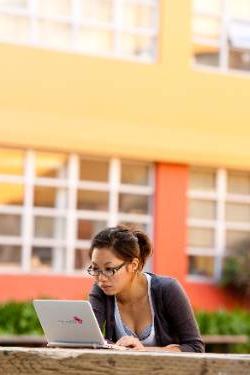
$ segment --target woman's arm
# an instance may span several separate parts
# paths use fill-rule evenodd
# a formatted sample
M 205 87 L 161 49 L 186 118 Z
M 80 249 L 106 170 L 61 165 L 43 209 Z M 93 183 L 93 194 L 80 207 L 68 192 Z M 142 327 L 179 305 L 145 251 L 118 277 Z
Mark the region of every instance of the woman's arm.
M 202 340 L 200 335 L 198 326 L 196 322 L 192 308 L 188 298 L 185 292 L 179 282 L 173 279 L 170 285 L 168 285 L 168 289 L 164 295 L 164 304 L 168 318 L 169 319 L 174 331 L 179 339 L 179 347 L 181 351 L 186 352 L 205 352 L 204 344 Z
M 106 323 L 105 308 L 105 301 L 102 292 L 98 286 L 94 284 L 89 294 L 89 302 L 90 302 L 98 322 L 100 328 L 104 336 L 105 336 L 105 327 Z

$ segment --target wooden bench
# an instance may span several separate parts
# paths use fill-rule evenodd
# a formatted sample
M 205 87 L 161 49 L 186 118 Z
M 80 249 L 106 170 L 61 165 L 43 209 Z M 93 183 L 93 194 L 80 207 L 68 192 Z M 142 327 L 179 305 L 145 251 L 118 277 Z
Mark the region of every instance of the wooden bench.
M 45 374 L 57 373 L 61 375 L 65 374 L 76 375 L 104 375 L 108 374 L 117 375 L 125 375 L 129 374 L 144 375 L 202 375 L 206 374 L 213 375 L 250 375 L 250 355 L 214 354 L 184 353 L 145 352 L 104 350 L 76 349 L 40 348 L 0 347 L 0 355 L 1 373 L 14 375 Z

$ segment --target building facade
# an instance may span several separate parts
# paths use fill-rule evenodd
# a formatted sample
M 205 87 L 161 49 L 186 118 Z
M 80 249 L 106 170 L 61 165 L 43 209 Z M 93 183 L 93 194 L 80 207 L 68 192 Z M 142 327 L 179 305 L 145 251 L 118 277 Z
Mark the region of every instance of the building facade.
M 223 260 L 231 245 L 250 236 L 250 109 L 249 104 L 250 94 L 250 6 L 247 0 L 196 1 L 144 0 L 0 0 L 0 86 L 0 300 L 18 299 L 22 300 L 46 296 L 58 298 L 85 298 L 93 281 L 83 271 L 88 263 L 88 249 L 92 236 L 102 227 L 123 223 L 142 227 L 152 239 L 155 254 L 145 268 L 157 273 L 177 277 L 185 287 L 196 309 L 212 309 L 235 306 L 240 302 L 217 286 L 221 276 Z

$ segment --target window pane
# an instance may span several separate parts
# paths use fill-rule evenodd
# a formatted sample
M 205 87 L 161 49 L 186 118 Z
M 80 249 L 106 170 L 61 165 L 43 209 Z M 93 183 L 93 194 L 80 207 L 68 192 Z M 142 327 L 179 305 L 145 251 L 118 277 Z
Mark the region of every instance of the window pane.
M 133 34 L 123 32 L 125 33 L 120 33 L 120 42 L 119 49 L 121 53 L 122 54 L 130 56 L 146 57 L 150 57 L 155 56 L 155 52 L 156 44 L 155 38 L 149 36 Z
M 92 30 L 88 28 L 84 27 L 81 27 L 77 32 L 75 41 L 77 49 L 80 51 L 90 52 L 95 53 L 111 53 L 113 48 L 113 34 L 111 31 L 99 30 Z
M 38 29 L 37 38 L 38 38 L 38 42 L 47 46 L 52 47 L 70 48 L 71 44 L 71 28 L 69 24 L 59 23 L 61 22 L 56 22 L 48 20 L 40 20 L 37 25 Z
M 193 44 L 193 56 L 197 64 L 206 65 L 216 67 L 218 67 L 220 62 L 220 52 L 218 48 L 216 47 L 201 46 Z
M 17 176 L 23 175 L 24 171 L 24 152 L 19 150 L 15 150 L 3 149 L 1 147 L 0 152 L 0 174 L 9 175 L 19 175 Z
M 113 5 L 115 0 L 81 0 L 81 7 L 80 16 L 81 21 L 93 21 L 111 23 L 113 18 Z
M 32 270 L 45 271 L 51 271 L 52 269 L 52 248 L 46 247 L 33 247 L 32 250 L 31 266 Z
M 51 187 L 37 186 L 35 186 L 34 191 L 34 206 L 37 207 L 53 207 L 61 209 L 63 209 L 67 207 L 67 191 L 63 189 L 59 189 Z
M 235 246 L 245 240 L 249 240 L 250 238 L 250 233 L 246 231 L 230 230 L 229 229 L 226 233 L 226 246 L 227 248 L 231 248 Z
M 233 171 L 235 172 L 229 172 L 228 175 L 228 192 L 234 194 L 241 194 L 243 195 L 250 194 L 250 175 L 249 173 L 239 172 Z
M 86 159 L 81 159 L 80 162 L 80 180 L 106 182 L 108 181 L 109 169 L 109 162 L 107 161 L 96 160 Z
M 222 8 L 222 1 L 224 0 L 193 0 L 193 7 L 195 12 L 204 12 L 213 13 L 215 14 L 220 12 Z M 236 0 L 232 0 L 234 1 Z
M 190 247 L 198 247 L 213 248 L 214 246 L 214 231 L 213 229 L 201 228 L 189 228 L 188 235 L 189 240 L 188 245 Z
M 39 16 L 53 17 L 54 16 L 70 16 L 71 12 L 71 0 L 38 0 L 37 8 L 37 12 Z
M 27 17 L 10 15 L 0 14 L 0 39 L 7 40 L 9 40 L 17 42 L 28 42 L 29 40 L 29 20 Z
M 147 185 L 149 184 L 149 165 L 137 163 L 122 162 L 121 175 L 121 183 L 126 184 Z
M 106 221 L 86 220 L 78 220 L 78 239 L 87 240 L 94 238 L 92 237 L 107 226 L 107 222 Z
M 7 245 L 0 245 L 0 268 L 14 268 L 12 267 L 19 268 L 21 265 L 21 247 L 17 246 Z
M 228 14 L 233 18 L 240 19 L 244 19 L 249 20 L 250 18 L 250 4 L 249 0 L 228 0 Z
M 36 216 L 34 219 L 34 236 L 37 238 L 47 238 L 60 239 L 64 239 L 65 237 L 65 219 L 61 218 L 54 218 L 48 217 Z
M 148 214 L 149 212 L 149 197 L 147 196 L 131 194 L 121 193 L 119 196 L 119 210 L 120 212 L 129 213 L 144 214 Z
M 58 178 L 62 179 L 67 177 L 67 156 L 63 154 L 45 153 L 40 152 L 36 153 L 36 176 L 41 177 Z
M 189 216 L 190 218 L 201 219 L 214 220 L 216 217 L 216 203 L 212 201 L 207 201 L 197 200 L 191 199 L 189 202 Z
M 194 275 L 208 277 L 213 277 L 214 273 L 214 259 L 213 257 L 205 256 L 189 256 L 189 271 L 188 271 L 190 275 Z
M 229 51 L 229 68 L 234 69 L 236 69 L 244 71 L 250 71 L 250 51 L 248 50 L 243 50 L 230 48 Z M 249 36 L 249 46 L 250 44 L 250 34 Z M 250 27 L 249 30 L 250 32 Z
M 215 190 L 216 180 L 216 172 L 213 170 L 200 169 L 192 168 L 190 171 L 190 180 L 189 182 L 191 191 L 192 190 L 204 190 L 206 191 Z
M 155 25 L 154 18 L 155 14 L 155 10 L 152 6 L 148 6 L 145 4 L 140 4 L 132 3 L 129 1 L 125 1 L 124 4 L 122 12 L 122 22 L 125 27 L 153 28 Z
M 90 259 L 88 254 L 88 250 L 86 249 L 76 249 L 75 252 L 75 261 L 74 266 L 75 270 L 83 270 L 87 267 L 90 262 Z
M 94 210 L 107 211 L 108 209 L 109 197 L 109 193 L 107 192 L 96 191 L 84 190 L 79 190 L 78 193 L 77 208 L 79 209 L 90 210 Z
M 227 203 L 226 206 L 226 219 L 227 221 L 236 222 L 250 222 L 250 206 L 249 204 L 231 203 Z
M 23 185 L 13 184 L 4 183 L 0 183 L 0 205 L 23 205 L 23 196 L 24 192 L 23 189 Z
M 21 234 L 21 217 L 20 215 L 4 214 L 0 214 L 0 235 L 11 236 L 20 236 Z
M 221 24 L 221 20 L 216 18 L 212 16 L 202 15 L 196 15 L 193 17 L 192 24 L 193 36 L 196 37 L 203 38 L 206 40 L 210 40 L 212 45 L 213 44 L 219 41 L 220 37 Z
M 17 9 L 22 9 L 27 8 L 29 0 L 0 0 L 0 7 L 5 7 Z

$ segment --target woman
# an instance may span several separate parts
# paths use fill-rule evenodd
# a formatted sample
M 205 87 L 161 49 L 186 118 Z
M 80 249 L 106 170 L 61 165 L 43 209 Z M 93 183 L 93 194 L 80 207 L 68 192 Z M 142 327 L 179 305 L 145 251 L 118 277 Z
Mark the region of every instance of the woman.
M 163 277 L 150 273 L 142 273 L 143 267 L 147 259 L 151 254 L 151 245 L 149 239 L 145 233 L 139 230 L 132 230 L 124 226 L 104 229 L 95 236 L 90 247 L 90 254 L 91 264 L 87 272 L 95 278 L 95 285 L 90 293 L 89 298 L 100 327 L 108 340 L 114 342 L 118 345 L 133 348 L 137 350 L 154 350 L 194 352 L 203 352 L 204 348 L 194 316 L 193 312 L 187 297 L 179 283 L 175 279 L 168 277 Z

